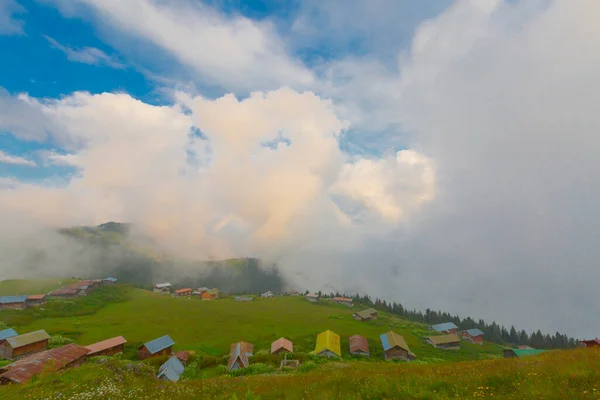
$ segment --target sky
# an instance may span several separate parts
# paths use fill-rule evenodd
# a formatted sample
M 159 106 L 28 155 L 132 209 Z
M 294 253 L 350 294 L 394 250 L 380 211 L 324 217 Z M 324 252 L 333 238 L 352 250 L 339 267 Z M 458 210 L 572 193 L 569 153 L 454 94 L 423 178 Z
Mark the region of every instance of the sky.
M 437 309 L 529 330 L 557 331 L 581 338 L 598 336 L 600 321 L 589 316 L 599 308 L 600 174 L 600 51 L 600 2 L 593 0 L 205 0 L 0 0 L 0 226 L 0 240 L 16 248 L 38 230 L 119 221 L 132 223 L 166 252 L 197 260 L 252 256 L 278 263 L 283 276 L 295 287 L 365 293 L 420 309 Z M 19 258 L 4 257 L 0 262 L 2 276 L 19 276 Z

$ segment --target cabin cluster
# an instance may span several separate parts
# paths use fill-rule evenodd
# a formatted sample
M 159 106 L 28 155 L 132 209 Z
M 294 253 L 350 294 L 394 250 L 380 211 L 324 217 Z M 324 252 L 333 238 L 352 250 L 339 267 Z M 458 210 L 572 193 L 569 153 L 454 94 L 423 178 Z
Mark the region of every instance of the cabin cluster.
M 461 339 L 472 343 L 480 345 L 484 343 L 484 333 L 478 329 L 469 329 L 461 331 L 459 329 L 454 323 L 449 322 L 433 325 L 429 328 L 439 334 L 429 336 L 425 338 L 426 342 L 436 348 L 448 350 L 459 350 Z
M 210 289 L 203 287 L 194 290 L 191 288 L 185 288 L 177 289 L 172 292 L 171 290 L 172 286 L 170 283 L 166 282 L 164 283 L 160 283 L 154 284 L 152 290 L 154 293 L 165 294 L 169 294 L 175 297 L 195 297 L 199 298 L 203 300 L 214 300 L 219 298 L 220 292 L 217 288 Z
M 331 301 L 334 303 L 344 305 L 349 307 L 353 307 L 354 304 L 352 299 L 351 298 L 341 297 L 332 297 L 320 296 L 317 294 L 313 293 L 309 293 L 305 295 L 305 299 L 309 301 L 310 302 L 316 302 L 314 303 L 324 300 Z
M 113 284 L 117 282 L 117 279 L 110 277 L 105 279 L 85 280 L 66 285 L 47 294 L 16 295 L 2 296 L 0 294 L 0 309 L 7 309 L 20 310 L 32 307 L 37 307 L 43 305 L 49 297 L 70 297 L 83 296 L 88 294 L 88 292 L 101 285 L 106 284 Z

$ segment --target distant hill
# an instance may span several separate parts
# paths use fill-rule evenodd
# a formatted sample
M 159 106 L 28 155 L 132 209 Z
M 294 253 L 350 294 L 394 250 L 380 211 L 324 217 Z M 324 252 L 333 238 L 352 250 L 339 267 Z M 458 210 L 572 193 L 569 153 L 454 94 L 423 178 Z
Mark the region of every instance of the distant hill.
M 155 244 L 149 237 L 131 237 L 132 225 L 112 221 L 96 226 L 82 226 L 65 228 L 58 231 L 61 235 L 87 247 L 91 251 L 85 252 L 86 260 L 94 276 L 113 276 L 124 282 L 140 286 L 150 286 L 154 283 L 168 281 L 176 287 L 181 286 L 198 287 L 202 286 L 217 287 L 221 290 L 239 293 L 245 292 L 282 291 L 284 283 L 275 265 L 264 265 L 261 260 L 253 258 L 244 258 L 214 261 L 189 262 L 156 250 Z

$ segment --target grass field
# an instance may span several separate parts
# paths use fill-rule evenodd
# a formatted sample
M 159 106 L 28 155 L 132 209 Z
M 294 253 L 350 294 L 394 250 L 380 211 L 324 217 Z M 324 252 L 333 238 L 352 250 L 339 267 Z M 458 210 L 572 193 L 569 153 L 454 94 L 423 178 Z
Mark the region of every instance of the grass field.
M 382 312 L 376 321 L 360 322 L 352 318 L 353 309 L 327 302 L 309 303 L 302 297 L 280 297 L 240 303 L 228 298 L 205 302 L 195 298 L 174 298 L 123 285 L 103 287 L 83 298 L 53 301 L 38 309 L 0 311 L 0 320 L 22 333 L 44 328 L 50 335 L 62 335 L 84 345 L 122 334 L 128 341 L 124 355 L 110 359 L 92 359 L 82 367 L 36 378 L 28 384 L 0 387 L 0 399 L 238 399 L 465 399 L 488 398 L 527 399 L 600 399 L 600 351 L 582 349 L 552 352 L 520 359 L 500 359 L 502 347 L 488 343 L 481 346 L 463 342 L 459 351 L 444 351 L 425 344 L 423 338 L 430 333 L 424 325 L 402 320 Z M 158 381 L 153 377 L 162 359 L 141 363 L 135 360 L 136 348 L 139 344 L 168 333 L 176 341 L 175 350 L 191 350 L 193 354 L 182 380 L 175 384 Z M 230 343 L 240 340 L 251 341 L 255 346 L 255 356 L 250 359 L 259 375 L 234 377 L 222 373 Z M 418 359 L 409 363 L 384 361 L 379 335 L 389 330 L 402 334 Z M 342 338 L 342 360 L 327 361 L 307 354 L 314 349 L 316 334 L 327 329 L 337 332 Z M 303 362 L 299 371 L 276 372 L 280 358 L 268 354 L 270 343 L 282 335 L 295 343 L 295 357 Z M 348 355 L 348 336 L 360 334 L 368 338 L 372 359 L 365 361 Z M 29 287 L 41 287 L 53 282 L 28 282 Z M 14 283 L 0 282 L 0 287 L 15 287 Z

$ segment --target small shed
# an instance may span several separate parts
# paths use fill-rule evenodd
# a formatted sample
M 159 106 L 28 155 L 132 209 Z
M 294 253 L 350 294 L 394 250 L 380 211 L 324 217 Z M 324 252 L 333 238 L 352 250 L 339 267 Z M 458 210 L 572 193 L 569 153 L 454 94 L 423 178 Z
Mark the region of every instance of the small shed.
M 431 336 L 426 338 L 426 342 L 436 348 L 451 350 L 460 350 L 460 338 L 456 334 L 452 333 L 453 334 L 449 334 L 437 336 Z
M 319 296 L 316 294 L 307 294 L 306 296 L 305 294 L 305 299 L 311 302 L 318 302 L 319 300 Z
M 0 331 L 0 346 L 6 341 L 6 339 L 13 337 L 18 336 L 18 334 L 14 329 L 11 328 Z M 2 357 L 1 348 L 1 346 L 0 349 L 0 358 Z
M 354 335 L 349 338 L 349 348 L 350 354 L 363 356 L 368 357 L 370 356 L 368 341 L 365 337 L 358 335 Z
M 327 358 L 334 357 L 341 357 L 340 336 L 330 330 L 328 330 L 317 334 L 316 347 L 314 351 L 314 354 L 327 357 Z
M 504 358 L 511 358 L 522 357 L 526 356 L 535 355 L 545 352 L 545 350 L 529 348 L 530 349 L 505 349 L 503 350 L 503 354 Z
M 182 350 L 175 353 L 175 357 L 177 357 L 181 362 L 181 363 L 185 365 L 187 362 L 189 358 L 190 354 L 188 351 L 184 351 Z
M 89 351 L 87 355 L 88 357 L 99 356 L 110 356 L 123 353 L 124 345 L 127 341 L 123 336 L 119 336 L 89 345 L 84 347 Z
M 484 340 L 484 333 L 480 330 L 476 328 L 475 329 L 471 329 L 467 330 L 461 332 L 463 339 L 476 344 L 483 344 Z
M 185 367 L 176 356 L 171 356 L 165 363 L 160 366 L 158 373 L 157 378 L 163 380 L 167 380 L 173 382 L 177 382 L 180 378 L 184 371 Z
M 178 296 L 191 296 L 192 294 L 192 289 L 190 288 L 185 288 L 181 289 L 175 290 L 175 295 Z
M 27 308 L 27 302 L 28 296 L 24 295 L 25 296 L 0 296 L 0 309 L 23 309 Z
M 138 359 L 143 360 L 151 357 L 155 357 L 167 355 L 171 355 L 172 351 L 172 348 L 175 343 L 169 335 L 165 335 L 161 337 L 148 342 L 138 348 Z
M 591 348 L 593 347 L 598 348 L 600 347 L 600 341 L 599 339 L 595 339 L 593 340 L 584 340 L 580 341 L 581 344 L 586 347 Z
M 107 277 L 102 280 L 102 283 L 103 285 L 108 284 L 116 284 L 118 280 L 116 278 L 112 277 Z
M 242 342 L 233 343 L 230 347 L 230 353 L 233 352 L 236 346 L 240 344 L 241 348 L 246 356 L 249 357 L 253 356 L 253 352 L 254 346 L 253 344 L 247 342 L 241 341 Z
M 355 313 L 353 316 L 354 319 L 360 321 L 366 321 L 373 320 L 378 318 L 378 311 L 372 308 L 369 308 L 369 309 Z
M 68 345 L 34 354 L 24 358 L 6 366 L 0 368 L 0 383 L 4 384 L 11 383 L 27 383 L 32 377 L 50 369 L 50 371 L 56 371 L 81 365 L 86 361 L 88 349 L 74 344 L 68 344 Z
M 9 359 L 17 359 L 32 354 L 46 350 L 50 336 L 46 333 L 45 329 L 7 338 L 0 347 L 0 356 Z
M 213 300 L 218 298 L 219 296 L 219 290 L 215 288 L 202 292 L 201 296 L 202 300 Z
M 248 367 L 249 363 L 248 357 L 244 351 L 241 343 L 237 343 L 232 345 L 232 349 L 230 353 L 230 357 L 228 361 L 228 369 L 229 371 Z
M 386 360 L 393 360 L 397 359 L 404 360 L 413 360 L 417 358 L 411 351 L 403 337 L 392 331 L 390 331 L 379 336 L 384 350 Z
M 332 299 L 334 303 L 345 305 L 349 307 L 352 307 L 353 305 L 353 301 L 351 298 L 341 297 L 335 297 Z
M 437 324 L 431 326 L 431 329 L 437 332 L 449 334 L 454 333 L 458 333 L 459 328 L 453 323 L 451 322 L 446 322 L 444 323 Z
M 277 355 L 285 352 L 289 352 L 292 353 L 293 351 L 293 345 L 291 341 L 282 337 L 274 341 L 271 345 L 271 354 L 273 354 Z
M 46 301 L 46 295 L 42 294 L 38 294 L 36 295 L 32 295 L 28 296 L 27 301 L 27 306 L 38 306 L 43 305 Z
M 166 294 L 170 293 L 171 289 L 171 284 L 167 282 L 168 283 L 159 283 L 154 285 L 153 288 L 153 292 L 155 293 Z

